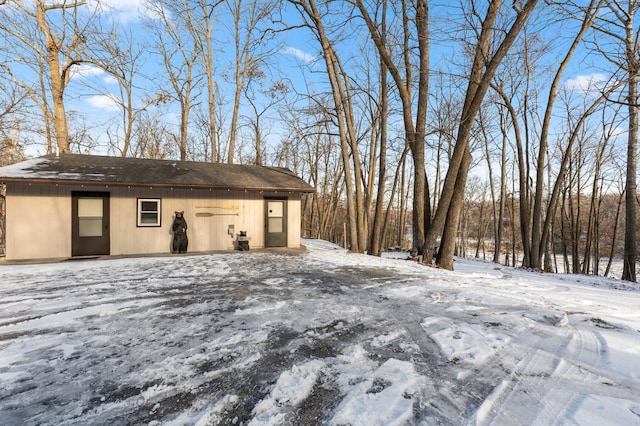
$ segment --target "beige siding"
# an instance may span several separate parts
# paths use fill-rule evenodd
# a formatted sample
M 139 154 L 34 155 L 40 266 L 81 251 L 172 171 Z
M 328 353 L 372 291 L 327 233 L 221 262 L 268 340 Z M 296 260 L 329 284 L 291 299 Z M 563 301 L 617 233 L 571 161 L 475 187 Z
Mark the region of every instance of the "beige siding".
M 288 199 L 288 216 L 287 243 L 288 247 L 297 248 L 301 246 L 301 198 L 299 194 L 291 194 Z
M 12 185 L 7 185 L 6 202 L 6 259 L 53 258 L 71 256 L 71 205 L 69 188 L 53 185 L 42 186 L 36 185 Z
M 234 248 L 233 244 L 235 237 L 228 234 L 228 227 L 233 224 L 235 234 L 247 227 L 257 247 L 263 247 L 263 240 L 256 233 L 261 225 L 262 217 L 255 214 L 262 209 L 261 198 L 257 194 L 228 191 L 188 190 L 122 188 L 113 190 L 111 198 L 112 224 L 111 254 L 165 253 L 170 251 L 171 235 L 171 227 L 176 211 L 183 211 L 188 227 L 189 251 L 229 250 Z M 137 198 L 161 198 L 161 227 L 136 227 Z M 208 213 L 212 216 L 199 216 L 198 214 Z
M 110 192 L 110 247 L 112 255 L 123 255 L 170 252 L 171 228 L 175 211 L 183 211 L 188 224 L 189 252 L 200 252 L 220 250 L 232 250 L 236 235 L 230 236 L 227 231 L 232 224 L 236 234 L 245 229 L 251 239 L 250 248 L 255 249 L 264 247 L 264 196 L 279 196 L 288 198 L 288 246 L 300 247 L 300 223 L 301 207 L 299 194 L 286 194 L 228 191 L 190 190 L 160 188 L 137 188 L 93 186 L 17 185 L 7 185 L 7 259 L 54 258 L 71 256 L 71 191 L 95 191 Z M 161 227 L 137 227 L 137 202 L 138 198 L 161 198 Z M 210 212 L 211 216 L 196 215 Z

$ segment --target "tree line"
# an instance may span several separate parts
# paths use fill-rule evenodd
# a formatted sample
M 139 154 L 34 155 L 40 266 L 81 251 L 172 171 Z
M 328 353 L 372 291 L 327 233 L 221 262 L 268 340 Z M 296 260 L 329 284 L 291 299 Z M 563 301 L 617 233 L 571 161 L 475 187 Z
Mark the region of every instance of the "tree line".
M 106 2 L 83 0 L 21 2 L 8 0 L 0 4 L 2 88 L 0 126 L 3 164 L 19 160 L 30 152 L 108 152 L 113 155 L 236 163 L 268 164 L 289 167 L 318 188 L 304 200 L 304 234 L 340 242 L 353 251 L 378 255 L 388 246 L 408 248 L 424 262 L 452 270 L 454 255 L 469 253 L 538 270 L 556 268 L 560 252 L 565 271 L 597 274 L 600 256 L 622 254 L 624 261 L 623 279 L 636 281 L 638 92 L 640 57 L 636 16 L 640 1 L 544 1 L 461 0 L 457 2 L 418 0 L 279 0 L 141 0 L 145 14 L 129 25 Z M 109 109 L 108 118 L 98 124 L 73 106 L 90 97 Z M 290 39 L 305 40 L 305 49 L 291 48 Z M 110 85 L 96 85 L 98 75 Z

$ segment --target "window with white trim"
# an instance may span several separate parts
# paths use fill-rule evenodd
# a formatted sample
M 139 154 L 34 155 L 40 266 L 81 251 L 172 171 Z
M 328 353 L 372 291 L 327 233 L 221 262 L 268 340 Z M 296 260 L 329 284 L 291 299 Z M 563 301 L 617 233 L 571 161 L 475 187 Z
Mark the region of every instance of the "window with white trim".
M 137 227 L 161 227 L 161 199 L 139 198 L 137 201 Z

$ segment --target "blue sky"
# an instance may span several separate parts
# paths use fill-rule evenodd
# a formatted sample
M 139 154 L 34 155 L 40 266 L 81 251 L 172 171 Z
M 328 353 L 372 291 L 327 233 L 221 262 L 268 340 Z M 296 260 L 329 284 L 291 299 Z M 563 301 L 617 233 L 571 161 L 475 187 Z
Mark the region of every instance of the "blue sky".
M 296 84 L 309 83 L 309 73 L 305 73 L 307 78 L 303 83 L 301 65 L 308 65 L 318 63 L 318 44 L 307 35 L 302 35 L 304 30 L 297 30 L 291 33 L 281 33 L 282 41 L 282 47 L 278 52 L 281 77 L 285 76 L 290 79 Z M 132 30 L 134 34 L 142 38 L 148 35 L 149 30 L 142 25 L 142 19 L 154 18 L 143 5 L 143 0 L 106 0 L 112 10 L 107 14 L 108 18 Z M 585 62 L 579 63 L 576 58 L 565 75 L 565 87 L 572 91 L 583 93 L 598 84 L 605 81 L 609 78 L 601 71 L 594 70 L 591 66 L 585 67 Z M 89 94 L 86 90 L 81 90 L 84 104 L 82 108 L 86 107 L 107 112 L 113 112 L 118 109 L 109 93 L 97 94 Z M 114 79 L 96 68 L 89 66 L 79 66 L 75 73 L 75 78 L 99 80 L 104 84 L 106 89 L 116 84 Z M 434 40 L 432 44 L 432 59 L 434 63 L 451 54 L 448 48 Z M 218 59 L 219 64 L 232 61 L 231 57 L 224 58 L 224 52 L 232 55 L 232 45 L 221 47 L 221 55 Z M 153 72 L 157 64 L 151 59 L 147 59 L 147 73 Z M 449 6 L 437 5 L 432 8 L 432 13 L 445 12 Z M 288 19 L 297 19 L 295 11 L 288 15 Z M 314 67 L 321 70 L 323 66 L 320 62 Z

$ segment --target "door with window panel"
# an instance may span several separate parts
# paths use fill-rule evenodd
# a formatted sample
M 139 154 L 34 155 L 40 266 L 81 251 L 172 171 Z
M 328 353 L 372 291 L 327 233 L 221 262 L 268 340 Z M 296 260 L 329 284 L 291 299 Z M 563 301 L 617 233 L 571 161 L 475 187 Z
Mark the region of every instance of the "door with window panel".
M 287 247 L 287 199 L 265 199 L 265 205 L 266 209 L 265 226 L 266 230 L 265 235 L 265 247 Z
M 105 192 L 72 192 L 72 256 L 106 255 L 110 254 L 109 207 L 110 194 Z

